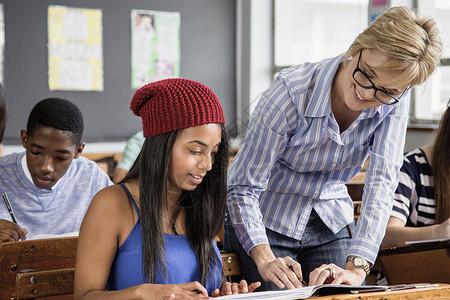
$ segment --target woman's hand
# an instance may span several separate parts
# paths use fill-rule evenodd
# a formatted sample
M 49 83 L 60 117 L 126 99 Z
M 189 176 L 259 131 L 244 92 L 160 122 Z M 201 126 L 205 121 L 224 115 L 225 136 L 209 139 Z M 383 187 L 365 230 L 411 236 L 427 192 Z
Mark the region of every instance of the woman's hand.
M 298 288 L 303 286 L 302 281 L 302 273 L 300 264 L 289 256 L 282 258 L 279 257 L 271 261 L 269 261 L 261 265 L 258 265 L 258 270 L 262 278 L 267 281 L 271 281 L 277 285 L 278 287 L 282 289 L 286 287 L 290 289 Z
M 144 284 L 139 286 L 136 292 L 137 299 L 160 299 L 164 300 L 185 299 L 208 299 L 208 295 L 207 291 L 199 282 L 195 281 L 184 284 Z
M 249 285 L 247 283 L 245 280 L 241 280 L 239 284 L 238 283 L 224 282 L 222 285 L 220 290 L 218 289 L 214 290 L 211 295 L 213 297 L 223 296 L 228 295 L 237 294 L 250 293 L 252 292 L 262 284 L 259 282 L 255 282 Z
M 284 289 L 286 287 L 289 289 L 298 288 L 303 286 L 302 281 L 302 274 L 301 265 L 291 257 L 287 256 L 283 258 L 275 256 L 268 244 L 261 244 L 252 248 L 249 253 L 256 265 L 259 273 L 264 280 L 268 282 L 270 281 L 277 285 L 280 289 Z
M 317 268 L 310 273 L 310 277 L 309 284 L 311 286 L 315 285 L 328 284 L 341 284 L 357 286 L 362 284 L 366 276 L 365 272 L 362 268 L 352 267 L 352 264 L 348 262 L 345 270 L 333 264 L 325 264 Z

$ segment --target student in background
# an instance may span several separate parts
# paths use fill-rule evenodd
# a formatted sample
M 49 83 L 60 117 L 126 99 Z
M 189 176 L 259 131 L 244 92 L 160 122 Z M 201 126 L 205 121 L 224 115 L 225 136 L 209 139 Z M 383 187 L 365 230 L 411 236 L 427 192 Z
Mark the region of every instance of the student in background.
M 143 131 L 141 130 L 132 136 L 127 142 L 125 149 L 124 149 L 121 161 L 118 163 L 114 171 L 113 178 L 113 183 L 117 183 L 121 181 L 130 169 L 140 152 L 145 139 L 144 140 Z
M 385 230 L 401 165 L 409 108 L 409 89 L 425 81 L 436 68 L 442 54 L 442 46 L 437 27 L 432 19 L 419 17 L 412 11 L 404 7 L 391 7 L 357 37 L 345 54 L 315 63 L 306 63 L 283 70 L 263 94 L 250 120 L 245 141 L 230 167 L 228 178 L 228 209 L 231 222 L 225 222 L 224 250 L 240 252 L 242 276 L 249 281 L 263 281 L 263 289 L 300 288 L 303 277 L 311 285 L 326 283 L 357 285 L 362 284 L 376 258 Z M 354 230 L 353 204 L 345 185 L 362 167 L 369 155 L 360 217 Z
M 5 92 L 2 84 L 0 82 L 0 156 L 4 155 L 3 154 L 3 146 L 2 142 L 6 125 L 7 116 L 6 109 Z
M 441 119 L 433 144 L 415 149 L 405 154 L 399 178 L 399 183 L 394 196 L 393 209 L 387 227 L 385 236 L 381 248 L 388 248 L 396 246 L 404 246 L 406 241 L 411 241 L 450 238 L 450 100 L 447 109 Z
M 75 232 L 79 230 L 82 220 L 92 198 L 99 190 L 112 184 L 107 174 L 93 162 L 80 156 L 85 145 L 81 140 L 84 126 L 82 114 L 76 105 L 65 99 L 53 98 L 47 98 L 37 103 L 32 110 L 28 119 L 26 130 L 21 130 L 21 142 L 26 151 L 19 153 L 13 153 L 0 158 L 0 193 L 6 192 L 16 217 L 17 223 L 12 222 L 5 205 L 0 206 L 0 242 L 13 241 L 21 239 L 32 238 L 39 234 L 61 234 Z
M 222 227 L 226 204 L 226 175 L 228 164 L 228 140 L 222 108 L 214 92 L 199 82 L 183 79 L 168 79 L 146 85 L 137 91 L 131 100 L 131 108 L 136 115 L 142 118 L 145 141 L 140 153 L 130 170 L 120 184 L 102 190 L 95 196 L 82 224 L 79 238 L 75 271 L 74 299 L 164 299 L 206 299 L 208 295 L 217 296 L 221 294 L 252 291 L 259 283 L 248 286 L 245 281 L 235 284 L 222 282 L 222 261 L 217 247 L 213 240 Z

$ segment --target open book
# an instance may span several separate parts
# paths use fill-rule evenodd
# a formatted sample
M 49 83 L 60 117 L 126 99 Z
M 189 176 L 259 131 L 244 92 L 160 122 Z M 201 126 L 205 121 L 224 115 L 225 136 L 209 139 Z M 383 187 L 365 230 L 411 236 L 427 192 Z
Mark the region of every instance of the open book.
M 325 285 L 321 285 L 311 286 L 288 290 L 274 291 L 255 292 L 253 293 L 232 295 L 219 297 L 214 299 L 232 300 L 245 299 L 261 299 L 284 300 L 306 299 L 315 296 L 320 296 L 336 294 L 340 294 L 355 293 L 367 291 L 385 291 L 390 288 L 387 286 L 360 286 L 338 285 L 333 285 L 327 284 Z

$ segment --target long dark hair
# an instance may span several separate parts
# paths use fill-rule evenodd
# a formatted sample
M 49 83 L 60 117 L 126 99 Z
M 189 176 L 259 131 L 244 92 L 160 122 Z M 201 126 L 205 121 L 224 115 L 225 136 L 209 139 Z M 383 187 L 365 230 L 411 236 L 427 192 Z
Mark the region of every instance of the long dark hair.
M 449 153 L 450 149 L 450 100 L 447 105 L 447 108 L 441 119 L 440 124 L 436 133 L 433 149 L 432 169 L 433 171 L 433 182 L 436 205 L 436 210 L 435 223 L 442 223 L 450 217 L 450 157 Z
M 182 131 L 178 130 L 169 133 L 156 136 L 150 136 L 146 138 L 140 153 L 133 166 L 121 182 L 125 182 L 131 179 L 139 178 L 139 194 L 140 214 L 143 242 L 143 265 L 144 275 L 148 283 L 155 283 L 156 277 L 155 272 L 158 265 L 166 272 L 164 257 L 164 232 L 161 217 L 162 210 L 168 200 L 168 177 L 170 160 L 173 147 L 178 135 Z M 185 225 L 187 236 L 193 248 L 198 260 L 199 270 L 199 280 L 205 287 L 209 274 L 211 265 L 217 266 L 221 263 L 213 248 L 212 241 L 222 227 L 226 208 L 226 175 L 228 166 L 229 144 L 229 138 L 225 126 L 221 124 L 222 135 L 220 144 L 212 168 L 206 175 L 200 185 L 194 191 L 183 191 L 179 205 L 185 210 Z

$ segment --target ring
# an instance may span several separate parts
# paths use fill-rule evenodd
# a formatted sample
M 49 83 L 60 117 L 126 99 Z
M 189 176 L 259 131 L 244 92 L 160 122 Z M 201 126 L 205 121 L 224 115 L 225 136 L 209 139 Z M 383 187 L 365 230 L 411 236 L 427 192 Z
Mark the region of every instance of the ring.
M 332 268 L 328 267 L 325 269 L 330 271 L 330 277 L 333 277 L 334 279 L 334 273 Z

